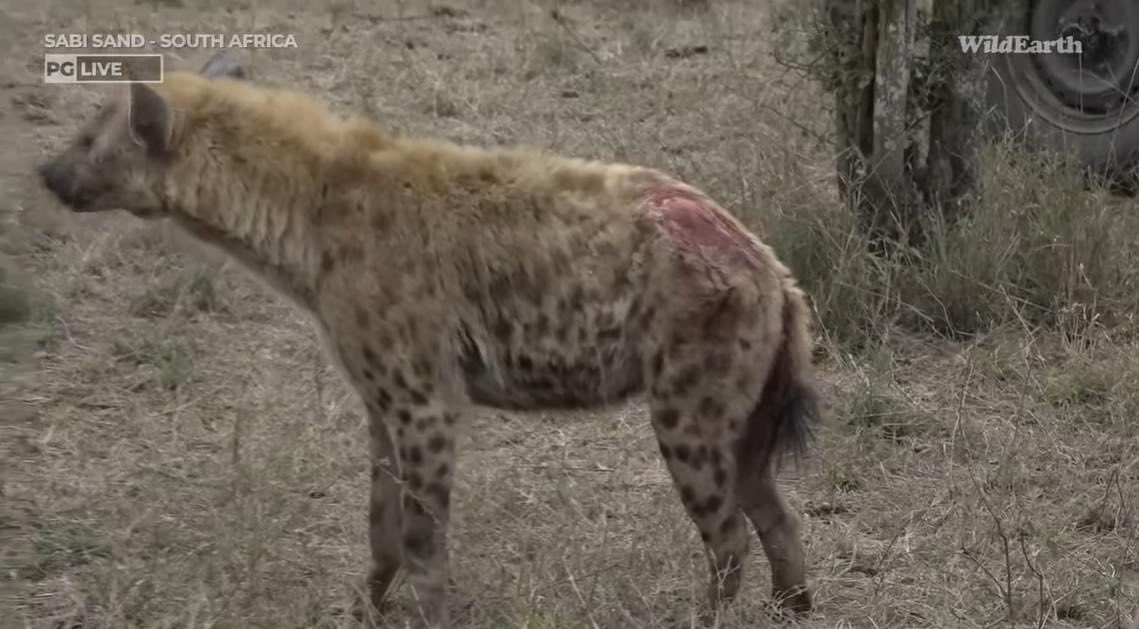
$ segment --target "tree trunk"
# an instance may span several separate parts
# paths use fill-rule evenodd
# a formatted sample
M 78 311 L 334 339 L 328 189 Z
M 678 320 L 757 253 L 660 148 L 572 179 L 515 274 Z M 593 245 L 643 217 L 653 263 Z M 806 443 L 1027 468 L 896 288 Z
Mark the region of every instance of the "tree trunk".
M 931 220 L 951 224 L 977 194 L 977 162 L 981 139 L 981 115 L 984 110 L 986 59 L 981 55 L 963 53 L 957 35 L 981 33 L 992 24 L 994 0 L 821 0 L 827 28 L 825 40 L 830 63 L 823 85 L 835 95 L 838 154 L 837 163 L 838 186 L 844 201 L 860 215 L 866 229 L 880 246 L 883 240 L 919 245 Z

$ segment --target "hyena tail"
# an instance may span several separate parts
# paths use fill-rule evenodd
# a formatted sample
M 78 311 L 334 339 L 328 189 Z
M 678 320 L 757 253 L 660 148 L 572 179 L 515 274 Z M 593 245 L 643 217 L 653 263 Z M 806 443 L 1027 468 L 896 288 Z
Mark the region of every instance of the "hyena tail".
M 736 455 L 743 472 L 759 472 L 771 464 L 777 468 L 787 453 L 796 459 L 805 452 L 813 434 L 813 427 L 819 417 L 819 402 L 812 375 L 812 343 L 808 328 L 810 316 L 805 296 L 792 279 L 785 279 L 783 285 L 784 303 L 782 315 L 783 334 L 760 399 L 749 417 Z

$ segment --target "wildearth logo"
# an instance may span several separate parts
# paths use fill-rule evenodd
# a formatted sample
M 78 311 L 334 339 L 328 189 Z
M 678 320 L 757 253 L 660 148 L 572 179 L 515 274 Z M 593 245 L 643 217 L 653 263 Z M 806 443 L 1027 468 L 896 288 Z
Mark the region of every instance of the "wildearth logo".
M 1049 53 L 1072 54 L 1082 54 L 1082 42 L 1070 36 L 1051 40 L 1034 40 L 1027 35 L 1012 35 L 1008 36 L 986 35 L 960 35 L 959 40 L 962 52 L 973 54 L 981 53 L 988 54 L 1045 54 Z
M 68 83 L 129 83 L 133 82 L 152 83 L 162 83 L 164 66 L 162 54 L 45 54 L 44 63 L 44 82 L 57 84 Z

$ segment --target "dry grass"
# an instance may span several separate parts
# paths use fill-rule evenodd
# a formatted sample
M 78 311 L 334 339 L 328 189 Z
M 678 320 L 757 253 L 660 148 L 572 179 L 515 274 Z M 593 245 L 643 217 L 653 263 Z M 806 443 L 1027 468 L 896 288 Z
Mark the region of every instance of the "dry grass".
M 1099 193 L 1083 193 L 1060 166 L 1042 176 L 999 147 L 987 157 L 986 203 L 960 233 L 945 235 L 918 266 L 902 268 L 870 257 L 832 191 L 822 96 L 772 60 L 767 9 L 748 2 L 687 3 L 643 0 L 617 13 L 598 3 L 548 4 L 457 1 L 442 4 L 338 2 L 319 10 L 297 2 L 250 2 L 226 11 L 217 2 L 141 2 L 127 11 L 104 4 L 18 1 L 1 9 L 12 49 L 1 63 L 12 94 L 0 113 L 7 148 L 0 157 L 5 253 L 23 265 L 25 279 L 0 286 L 0 562 L 1 625 L 17 627 L 351 627 L 344 611 L 366 569 L 364 428 L 358 403 L 329 370 L 302 319 L 229 266 L 202 260 L 160 229 L 124 216 L 65 217 L 26 181 L 31 160 L 68 133 L 93 100 L 89 91 L 38 85 L 41 33 L 119 30 L 151 33 L 267 30 L 296 33 L 301 49 L 256 52 L 251 67 L 259 80 L 317 91 L 342 110 L 367 111 L 395 130 L 488 144 L 519 143 L 661 167 L 703 187 L 766 234 L 811 290 L 823 326 L 826 417 L 813 457 L 784 478 L 795 506 L 802 510 L 819 611 L 805 626 L 907 627 L 986 626 L 1114 627 L 1139 604 L 1139 426 L 1139 353 L 1129 316 L 1135 307 L 1134 211 Z M 694 624 L 705 573 L 698 536 L 676 500 L 639 403 L 616 409 L 568 414 L 481 414 L 461 444 L 452 540 L 458 616 L 470 627 L 676 627 Z M 722 627 L 765 626 L 766 566 L 756 551 L 740 602 L 722 617 Z

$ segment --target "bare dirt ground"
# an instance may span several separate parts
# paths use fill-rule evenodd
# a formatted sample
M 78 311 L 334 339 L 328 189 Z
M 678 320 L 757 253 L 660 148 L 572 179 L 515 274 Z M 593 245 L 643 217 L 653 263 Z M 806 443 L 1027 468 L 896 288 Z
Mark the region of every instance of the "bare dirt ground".
M 834 205 L 823 95 L 772 59 L 769 13 L 764 3 L 714 0 L 701 9 L 645 0 L 616 10 L 597 3 L 552 4 L 535 2 L 331 3 L 164 1 L 128 3 L 7 0 L 0 8 L 0 256 L 0 627 L 348 627 L 354 622 L 345 612 L 367 567 L 365 430 L 360 407 L 327 365 L 302 317 L 224 262 L 203 259 L 161 228 L 123 215 L 65 216 L 36 186 L 28 169 L 90 112 L 100 90 L 41 84 L 44 32 L 293 32 L 298 50 L 246 51 L 256 80 L 310 90 L 343 111 L 365 111 L 392 130 L 484 144 L 525 143 L 579 156 L 630 161 L 660 167 L 703 187 L 759 230 L 794 264 L 827 245 L 787 237 Z M 965 342 L 911 335 L 859 351 L 826 339 L 820 364 L 827 409 L 812 456 L 783 478 L 793 504 L 802 511 L 818 611 L 803 627 L 1115 627 L 1139 605 L 1139 426 L 1139 354 L 1134 336 L 1086 323 L 1056 331 L 1013 325 Z M 456 617 L 469 627 L 691 627 L 702 602 L 705 568 L 697 532 L 684 515 L 661 461 L 643 408 L 636 402 L 607 411 L 527 415 L 485 412 L 469 427 L 460 448 L 452 539 Z M 768 570 L 756 545 L 740 599 L 720 620 L 721 627 L 767 626 Z M 806 281 L 816 301 L 836 313 L 836 296 L 852 294 L 840 268 L 822 282 L 816 270 Z M 198 65 L 206 51 L 171 51 Z M 1096 211 L 1125 211 L 1095 198 Z M 393 623 L 408 595 L 399 589 Z

